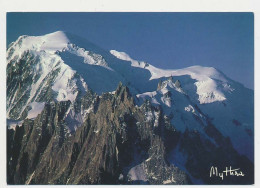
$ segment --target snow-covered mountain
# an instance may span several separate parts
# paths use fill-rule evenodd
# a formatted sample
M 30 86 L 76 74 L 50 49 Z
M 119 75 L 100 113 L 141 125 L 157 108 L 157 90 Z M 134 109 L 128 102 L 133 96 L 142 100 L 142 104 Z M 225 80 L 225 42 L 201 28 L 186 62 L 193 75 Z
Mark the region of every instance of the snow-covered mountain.
M 78 109 L 78 102 L 90 89 L 99 95 L 106 92 L 114 93 L 119 82 L 128 87 L 136 103 L 139 107 L 148 100 L 153 106 L 161 108 L 165 116 L 176 129 L 183 134 L 187 130 L 197 132 L 215 145 L 221 147 L 214 137 L 209 134 L 207 127 L 212 125 L 226 138 L 230 139 L 233 146 L 241 155 L 246 155 L 253 163 L 254 149 L 253 139 L 254 133 L 254 92 L 241 84 L 230 79 L 220 71 L 212 67 L 193 66 L 187 68 L 166 70 L 155 67 L 147 62 L 134 60 L 128 54 L 114 50 L 108 51 L 102 49 L 84 39 L 66 32 L 60 31 L 42 36 L 22 36 L 9 45 L 7 52 L 7 116 L 10 122 L 17 120 L 21 123 L 25 118 L 34 119 L 42 112 L 45 104 L 53 102 L 69 101 L 71 102 L 64 118 L 71 133 L 85 121 L 87 114 L 93 111 L 93 105 L 88 109 Z M 157 113 L 146 114 L 148 120 L 158 118 Z M 185 152 L 175 150 L 175 155 L 186 156 Z M 172 162 L 184 166 L 176 158 L 172 158 Z

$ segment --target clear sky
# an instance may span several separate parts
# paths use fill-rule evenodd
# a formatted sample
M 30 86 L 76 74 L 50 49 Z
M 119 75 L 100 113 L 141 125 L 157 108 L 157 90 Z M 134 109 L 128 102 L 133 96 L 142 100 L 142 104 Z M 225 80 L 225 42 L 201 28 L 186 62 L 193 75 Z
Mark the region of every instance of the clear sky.
M 253 13 L 7 13 L 7 43 L 14 41 L 21 35 L 42 35 L 59 30 L 66 31 L 83 37 L 103 48 L 109 50 L 114 49 L 118 51 L 123 51 L 129 54 L 133 59 L 145 61 L 160 68 L 174 69 L 187 67 L 192 65 L 211 66 L 220 70 L 229 77 L 234 80 L 238 81 L 247 87 L 253 89 L 254 85 L 254 17 Z

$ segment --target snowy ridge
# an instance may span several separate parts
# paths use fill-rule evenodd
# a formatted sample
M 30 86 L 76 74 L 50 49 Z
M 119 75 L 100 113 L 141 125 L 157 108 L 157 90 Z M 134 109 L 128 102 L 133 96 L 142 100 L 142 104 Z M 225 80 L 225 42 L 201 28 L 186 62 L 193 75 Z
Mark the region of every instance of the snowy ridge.
M 129 61 L 132 63 L 132 66 L 143 68 L 144 68 L 150 71 L 151 75 L 150 80 L 156 79 L 164 77 L 177 76 L 189 75 L 191 78 L 196 80 L 196 82 L 194 83 L 197 88 L 197 93 L 199 97 L 198 100 L 199 100 L 201 104 L 206 103 L 211 103 L 217 101 L 222 101 L 226 99 L 224 94 L 223 93 L 218 87 L 215 80 L 218 80 L 224 83 L 228 82 L 227 81 L 223 75 L 214 68 L 210 67 L 194 66 L 182 69 L 170 70 L 166 70 L 157 68 L 147 63 L 141 62 L 132 59 L 129 55 L 124 52 L 119 52 L 111 49 L 110 53 L 116 57 L 122 60 Z
M 143 61 L 139 61 L 132 59 L 129 55 L 124 52 L 119 52 L 115 50 L 110 50 L 110 53 L 119 59 L 126 61 L 130 61 L 131 62 L 131 66 L 136 67 L 143 68 L 147 68 L 145 67 L 149 66 L 149 64 Z
M 44 57 L 45 63 L 48 63 L 56 60 L 63 62 L 64 66 L 68 65 L 73 68 L 65 74 L 67 78 L 65 82 L 66 83 L 73 77 L 75 69 L 77 71 L 86 69 L 83 65 L 77 66 L 79 65 L 74 63 L 81 61 L 83 64 L 96 65 L 109 70 L 105 73 L 101 74 L 100 76 L 107 76 L 112 78 L 113 83 L 104 84 L 106 92 L 115 90 L 115 83 L 124 79 L 129 79 L 128 73 L 123 71 L 128 71 L 119 69 L 115 64 L 106 62 L 111 60 L 110 56 L 105 59 L 101 54 L 95 53 L 98 51 L 93 48 L 93 51 L 87 50 L 83 47 L 79 47 L 73 40 L 73 37 L 65 32 L 59 31 L 42 36 L 22 36 L 15 42 L 12 45 L 8 50 L 7 55 L 8 53 L 7 62 L 9 63 L 11 59 L 15 59 L 19 60 L 23 53 L 24 52 L 29 50 L 30 52 L 39 54 L 39 56 Z M 131 66 L 143 69 L 150 72 L 150 76 L 149 80 L 159 79 L 163 77 L 188 75 L 197 81 L 193 84 L 197 87 L 196 93 L 201 104 L 222 101 L 226 99 L 225 95 L 222 90 L 216 82 L 219 81 L 226 85 L 227 81 L 224 76 L 215 69 L 211 67 L 206 67 L 196 66 L 175 70 L 165 70 L 157 68 L 145 62 L 132 59 L 129 55 L 123 52 L 119 52 L 115 50 L 111 50 L 110 53 L 119 59 L 122 60 L 131 62 Z M 66 94 L 64 87 L 62 87 L 57 100 L 76 100 L 71 94 Z M 92 89 L 97 90 L 97 92 L 101 93 L 101 87 L 89 80 Z M 101 82 L 97 76 L 95 82 Z M 85 83 L 87 78 L 82 73 L 81 75 L 85 79 Z M 54 89 L 57 93 L 57 87 L 54 85 Z M 136 80 L 130 80 L 130 82 L 136 82 Z M 88 76 L 94 76 L 89 73 Z M 132 83 L 135 87 L 136 83 Z M 102 80 L 106 82 L 106 79 Z M 60 84 L 56 85 L 60 87 Z M 121 77 L 122 74 L 124 78 Z
M 11 59 L 16 56 L 21 56 L 23 52 L 28 50 L 39 51 L 43 51 L 54 54 L 56 51 L 61 50 L 66 47 L 69 42 L 69 40 L 64 32 L 60 31 L 56 32 L 41 36 L 29 36 L 23 35 L 25 36 L 20 36 L 17 41 L 14 42 L 8 50 L 6 53 L 10 55 L 6 59 Z

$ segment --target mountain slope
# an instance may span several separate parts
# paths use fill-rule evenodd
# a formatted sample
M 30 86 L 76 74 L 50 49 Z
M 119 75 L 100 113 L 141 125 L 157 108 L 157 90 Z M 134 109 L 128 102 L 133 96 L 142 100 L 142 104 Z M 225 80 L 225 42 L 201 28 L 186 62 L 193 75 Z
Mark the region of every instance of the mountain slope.
M 111 178 L 112 183 L 150 183 L 154 184 L 173 183 L 181 184 L 194 183 L 220 184 L 231 183 L 236 184 L 243 183 L 250 183 L 254 180 L 247 177 L 241 179 L 213 180 L 207 176 L 210 167 L 215 164 L 225 167 L 231 165 L 240 167 L 249 174 L 253 174 L 254 148 L 254 95 L 253 91 L 230 79 L 215 68 L 195 66 L 182 69 L 168 70 L 159 69 L 146 62 L 134 60 L 126 53 L 113 50 L 109 52 L 98 47 L 86 40 L 66 32 L 59 31 L 42 36 L 20 36 L 17 41 L 10 44 L 7 51 L 7 111 L 8 123 L 13 130 L 8 130 L 9 164 L 8 171 L 10 183 L 22 184 L 27 183 L 79 184 L 104 183 Z M 127 145 L 131 150 L 127 151 L 113 138 L 119 135 L 128 137 Z M 122 118 L 119 112 L 115 115 L 115 111 L 127 111 L 126 125 L 115 125 Z M 51 170 L 53 159 L 55 164 L 59 166 L 59 170 L 51 172 L 53 178 L 46 176 L 41 180 L 41 176 Z M 108 157 L 114 164 L 104 164 L 105 158 L 98 158 L 105 149 Z M 124 153 L 130 152 L 137 154 L 130 159 L 123 155 L 120 160 L 115 152 Z M 88 162 L 88 158 L 84 157 L 88 152 L 93 152 L 94 164 Z M 78 174 L 81 167 L 86 171 L 87 177 L 82 177 Z M 28 169 L 19 165 L 25 161 L 35 161 L 28 165 Z M 162 169 L 153 169 L 154 165 L 165 166 L 166 172 Z M 99 140 L 96 134 L 101 134 L 103 138 L 110 139 L 107 144 L 104 139 Z M 200 167 L 207 170 L 198 173 L 194 170 Z M 135 149 L 133 143 L 142 148 L 142 152 Z M 147 148 L 147 144 L 156 147 L 151 151 Z M 59 153 L 59 157 L 52 156 L 51 151 Z M 96 171 L 91 166 L 100 166 L 100 171 Z M 68 152 L 70 158 L 64 158 L 64 152 Z M 150 134 L 143 141 L 142 134 Z M 170 177 L 171 171 L 176 172 L 175 177 Z M 121 132 L 126 126 L 130 132 Z M 131 106 L 123 105 L 122 101 L 128 102 Z M 59 160 L 64 160 L 69 163 L 60 164 Z M 120 85 L 117 90 L 119 81 L 127 88 Z M 83 148 L 93 146 L 92 150 Z M 116 127 L 110 130 L 107 126 Z M 132 135 L 140 135 L 141 139 Z M 130 101 L 129 95 L 134 96 Z M 101 153 L 94 153 L 95 149 Z M 122 100 L 119 104 L 116 100 Z M 93 130 L 90 135 L 89 129 Z

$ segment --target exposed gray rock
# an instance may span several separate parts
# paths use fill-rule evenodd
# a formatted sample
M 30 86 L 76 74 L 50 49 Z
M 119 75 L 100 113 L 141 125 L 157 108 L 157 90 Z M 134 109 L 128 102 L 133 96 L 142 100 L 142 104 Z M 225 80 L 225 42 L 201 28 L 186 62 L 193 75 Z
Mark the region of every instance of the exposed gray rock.
M 175 86 L 178 88 L 182 87 L 181 86 L 181 84 L 179 80 L 176 80 L 175 82 Z
M 125 178 L 132 165 L 143 163 L 145 173 L 149 180 L 145 183 L 154 184 L 186 184 L 190 183 L 189 179 L 185 173 L 175 166 L 170 164 L 166 160 L 166 148 L 169 147 L 166 142 L 171 141 L 169 136 L 163 136 L 169 132 L 159 108 L 152 107 L 150 103 L 146 103 L 140 107 L 135 106 L 132 98 L 127 87 L 123 87 L 120 83 L 115 94 L 106 93 L 99 97 L 93 93 L 89 92 L 79 105 L 88 106 L 86 98 L 92 98 L 94 102 L 95 110 L 87 115 L 86 122 L 73 133 L 71 133 L 66 129 L 64 117 L 71 103 L 67 102 L 51 103 L 46 105 L 43 111 L 34 121 L 30 120 L 26 120 L 21 127 L 17 127 L 15 131 L 8 130 L 8 165 L 8 183 L 11 184 L 113 184 L 135 184 L 144 183 L 141 181 L 134 181 L 124 178 L 119 178 L 121 173 Z M 155 127 L 155 119 L 147 120 L 146 113 L 155 111 L 159 114 L 159 123 Z M 18 142 L 22 145 L 14 146 Z M 15 158 L 14 162 L 10 159 Z M 15 151 L 14 148 L 20 148 Z

